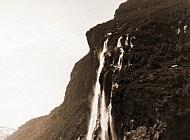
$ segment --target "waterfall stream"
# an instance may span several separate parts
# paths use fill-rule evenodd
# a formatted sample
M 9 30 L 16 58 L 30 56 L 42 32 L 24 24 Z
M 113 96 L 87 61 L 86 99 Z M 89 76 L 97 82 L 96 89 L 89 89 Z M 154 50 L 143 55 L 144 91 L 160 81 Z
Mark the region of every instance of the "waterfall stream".
M 100 108 L 101 112 L 101 119 L 100 120 L 101 124 L 100 122 L 101 128 L 101 140 L 108 140 L 109 139 L 108 134 L 108 111 L 106 107 L 105 100 L 105 93 L 106 92 L 102 91 L 101 106 L 101 110 Z
M 111 110 L 112 112 L 112 92 L 111 94 L 110 104 L 109 111 L 109 123 L 111 132 L 111 136 L 112 140 L 117 140 L 117 138 L 114 128 L 113 118 L 111 112 L 112 114 Z
M 100 62 L 99 67 L 97 73 L 97 80 L 95 86 L 94 92 L 94 96 L 91 110 L 91 114 L 90 121 L 88 129 L 87 138 L 87 140 L 92 140 L 93 138 L 93 134 L 96 124 L 96 123 L 98 116 L 98 105 L 99 97 L 101 92 L 100 87 L 99 80 L 98 80 L 102 69 L 104 65 L 104 54 L 107 50 L 107 46 L 108 38 L 104 43 L 103 50 L 99 55 L 99 64 Z
M 101 90 L 101 86 L 99 82 L 99 78 L 102 70 L 104 66 L 104 55 L 107 50 L 107 48 L 108 38 L 104 43 L 103 50 L 100 52 L 99 57 L 99 67 L 97 73 L 97 79 L 94 90 L 94 97 L 92 102 L 91 113 L 90 121 L 87 135 L 86 139 L 89 140 L 94 140 L 94 130 L 98 128 L 95 127 L 97 126 L 96 124 L 98 119 L 98 115 L 100 115 L 100 119 L 99 121 L 100 125 L 98 126 L 102 129 L 100 129 L 101 135 L 97 134 L 98 135 L 97 138 L 103 140 L 109 140 L 110 137 L 113 140 L 117 140 L 117 138 L 116 134 L 114 130 L 114 126 L 113 119 L 111 111 L 112 111 L 112 102 L 111 100 L 112 96 L 112 92 L 110 93 L 111 95 L 111 97 L 109 97 L 110 103 L 108 109 L 106 106 L 106 102 L 105 104 L 106 99 L 105 88 L 103 83 L 103 87 Z M 122 67 L 122 63 L 123 59 L 124 51 L 122 47 L 121 41 L 122 37 L 121 36 L 118 40 L 117 44 L 117 48 L 119 51 L 119 56 L 116 68 L 112 70 L 114 73 L 116 69 L 119 69 L 119 72 Z M 109 136 L 109 129 L 107 128 L 110 128 L 110 132 L 111 136 Z M 106 75 L 106 73 L 105 72 L 104 75 L 104 79 Z

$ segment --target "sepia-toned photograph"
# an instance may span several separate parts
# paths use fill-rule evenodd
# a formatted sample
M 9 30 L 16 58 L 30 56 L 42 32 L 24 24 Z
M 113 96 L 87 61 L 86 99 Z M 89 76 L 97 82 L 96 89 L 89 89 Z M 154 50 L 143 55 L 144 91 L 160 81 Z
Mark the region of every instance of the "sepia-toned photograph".
M 190 140 L 190 0 L 79 0 L 81 1 L 73 0 L 68 1 L 64 0 L 0 0 L 0 140 Z

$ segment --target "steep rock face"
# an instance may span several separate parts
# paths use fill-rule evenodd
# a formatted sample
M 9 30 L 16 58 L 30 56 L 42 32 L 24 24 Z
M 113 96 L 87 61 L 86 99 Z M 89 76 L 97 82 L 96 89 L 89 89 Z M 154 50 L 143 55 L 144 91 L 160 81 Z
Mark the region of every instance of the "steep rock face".
M 28 122 L 19 128 L 17 132 L 15 132 L 12 136 L 7 139 L 9 140 L 68 140 L 75 139 L 81 135 L 82 133 L 86 133 L 88 127 L 88 123 L 90 111 L 90 101 L 93 94 L 94 82 L 96 82 L 96 71 L 98 64 L 97 55 L 90 51 L 86 56 L 76 63 L 71 74 L 71 79 L 67 87 L 64 103 L 58 107 L 53 110 L 49 115 L 33 119 Z
M 86 135 L 89 121 L 91 100 L 93 95 L 93 89 L 97 79 L 98 57 L 98 52 L 103 49 L 104 41 L 109 38 L 107 45 L 108 50 L 105 54 L 105 62 L 100 77 L 99 82 L 104 81 L 106 96 L 106 105 L 108 106 L 112 93 L 112 115 L 116 134 L 118 140 L 123 139 L 131 140 L 136 139 L 146 139 L 181 140 L 190 139 L 190 129 L 189 125 L 190 121 L 190 82 L 189 78 L 190 66 L 190 2 L 187 0 L 129 0 L 121 5 L 116 11 L 114 19 L 94 27 L 87 32 L 87 38 L 90 48 L 90 52 L 76 64 L 71 74 L 71 80 L 68 85 L 65 98 L 64 103 L 52 111 L 49 115 L 32 120 L 20 127 L 18 131 L 11 136 L 8 140 L 66 140 L 82 139 Z M 122 66 L 120 70 L 115 70 L 119 57 L 121 53 L 120 49 L 124 50 L 122 61 Z M 117 47 L 119 37 L 121 46 Z
M 166 1 L 162 0 L 157 0 L 153 1 L 149 0 L 144 0 L 140 1 L 136 0 L 129 0 L 129 1 L 120 5 L 115 14 L 115 18 L 112 20 L 92 28 L 87 34 L 88 39 L 91 39 L 91 42 L 98 42 L 102 45 L 102 39 L 109 33 L 108 50 L 108 54 L 102 73 L 103 76 L 112 80 L 112 104 L 113 108 L 112 113 L 114 120 L 115 129 L 118 139 L 164 139 L 169 140 L 190 139 L 190 129 L 189 125 L 190 119 L 190 97 L 189 93 L 190 83 L 189 79 L 190 65 L 190 33 L 189 29 L 190 23 L 190 2 L 187 0 L 170 0 Z M 121 36 L 121 48 L 125 50 L 123 58 L 122 67 L 120 71 L 114 73 L 113 70 L 114 61 L 118 60 L 119 54 L 122 52 L 116 52 L 118 40 Z M 112 71 L 113 75 L 107 77 L 106 73 Z M 107 95 L 108 101 L 110 92 L 108 90 Z M 110 88 L 111 86 L 106 87 Z

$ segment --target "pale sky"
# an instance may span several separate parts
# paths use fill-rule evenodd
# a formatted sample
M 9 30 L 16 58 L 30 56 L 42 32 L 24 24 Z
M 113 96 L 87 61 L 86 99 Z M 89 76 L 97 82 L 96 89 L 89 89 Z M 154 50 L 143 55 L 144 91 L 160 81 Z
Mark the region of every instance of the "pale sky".
M 75 63 L 87 53 L 89 49 L 87 43 L 85 35 L 86 31 L 97 24 L 101 23 L 113 18 L 114 12 L 121 2 L 126 0 L 54 0 L 0 0 L 0 126 L 16 128 L 32 118 L 47 114 L 54 108 L 62 103 L 64 98 L 64 93 L 70 77 L 70 73 Z

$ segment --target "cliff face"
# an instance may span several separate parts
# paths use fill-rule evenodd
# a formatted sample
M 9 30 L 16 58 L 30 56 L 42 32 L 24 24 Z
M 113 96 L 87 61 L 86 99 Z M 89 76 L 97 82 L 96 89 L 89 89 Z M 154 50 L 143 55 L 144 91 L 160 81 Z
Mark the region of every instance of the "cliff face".
M 86 56 L 76 63 L 71 74 L 71 78 L 66 91 L 65 100 L 63 104 L 53 110 L 49 115 L 33 119 L 29 121 L 18 129 L 12 136 L 7 139 L 9 140 L 66 140 L 77 139 L 81 134 L 86 133 L 89 118 L 90 110 L 90 99 L 93 93 L 93 86 L 96 81 L 96 70 L 98 66 L 97 56 L 92 52 L 90 51 Z
M 108 47 L 112 46 L 114 48 L 108 50 L 111 56 L 107 56 L 106 63 L 101 74 L 107 78 L 112 79 L 112 104 L 113 108 L 112 113 L 114 120 L 115 130 L 119 140 L 124 138 L 129 139 L 164 139 L 168 140 L 190 139 L 190 129 L 189 125 L 190 119 L 190 104 L 189 89 L 190 83 L 189 79 L 190 65 L 190 38 L 189 34 L 190 14 L 190 2 L 186 0 L 168 0 L 170 1 L 157 0 L 153 1 L 149 0 L 138 1 L 134 0 L 129 0 L 129 1 L 120 5 L 119 9 L 116 10 L 115 18 L 101 25 L 96 26 L 87 33 L 88 38 L 95 42 L 101 42 L 102 37 L 107 33 L 113 33 L 109 36 Z M 121 71 L 113 72 L 113 70 L 114 61 L 118 59 L 117 53 L 115 49 L 120 38 L 121 47 L 124 49 L 124 53 Z M 111 71 L 113 73 L 110 77 L 105 73 Z M 109 91 L 106 95 L 110 95 Z M 105 87 L 110 89 L 110 86 Z
M 8 140 L 68 140 L 81 139 L 86 135 L 90 116 L 90 111 L 91 101 L 94 94 L 94 87 L 97 79 L 98 59 L 98 52 L 103 49 L 104 42 L 108 38 L 107 46 L 108 50 L 105 54 L 104 66 L 101 73 L 99 81 L 104 83 L 106 98 L 106 105 L 108 106 L 112 93 L 112 109 L 111 113 L 113 118 L 114 128 L 117 135 L 117 139 L 143 139 L 182 140 L 190 139 L 190 118 L 190 81 L 189 77 L 190 67 L 190 2 L 187 0 L 130 0 L 120 5 L 115 14 L 114 19 L 94 27 L 87 32 L 87 38 L 90 48 L 89 53 L 76 64 L 71 74 L 71 79 L 67 87 L 65 99 L 63 104 L 53 110 L 49 115 L 31 120 L 19 128 Z M 122 66 L 119 70 L 114 68 L 122 52 L 123 49 Z M 120 46 L 117 45 L 119 41 Z

